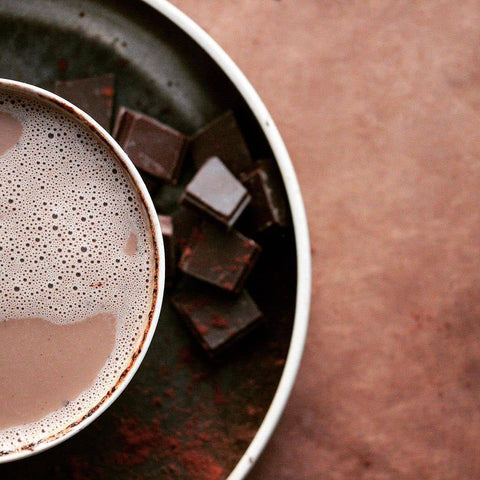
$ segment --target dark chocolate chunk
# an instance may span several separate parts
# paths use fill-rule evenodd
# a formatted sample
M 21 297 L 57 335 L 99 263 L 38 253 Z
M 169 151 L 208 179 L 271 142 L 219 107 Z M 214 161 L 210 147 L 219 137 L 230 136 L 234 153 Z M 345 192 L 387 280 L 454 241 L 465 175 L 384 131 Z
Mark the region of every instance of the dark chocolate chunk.
M 192 138 L 191 147 L 191 154 L 195 164 L 199 169 L 208 158 L 215 156 L 220 157 L 227 167 L 234 175 L 238 175 L 247 168 L 251 167 L 252 159 L 244 138 L 241 132 L 235 117 L 232 111 L 229 110 L 225 113 L 197 131 Z
M 244 216 L 242 224 L 246 226 L 246 230 L 251 234 L 262 232 L 273 226 L 286 227 L 290 225 L 286 196 L 279 179 L 278 174 L 274 169 L 270 160 L 260 160 L 254 163 L 254 168 L 241 176 L 242 182 L 249 192 L 251 196 L 251 201 Z
M 97 121 L 100 125 L 108 131 L 110 131 L 111 125 L 114 95 L 115 94 L 114 85 L 114 74 L 108 74 L 103 76 L 67 81 L 57 81 L 55 84 L 55 93 L 69 101 L 84 111 Z
M 207 214 L 231 228 L 238 218 L 250 201 L 250 196 L 245 188 L 226 167 L 218 157 L 211 157 L 201 168 L 187 186 L 180 202 Z
M 171 216 L 164 215 L 158 214 L 158 217 L 162 233 L 165 255 L 165 274 L 167 280 L 171 279 L 175 277 L 176 269 L 176 251 L 174 231 L 174 227 L 173 222 Z
M 122 107 L 117 115 L 113 135 L 128 155 L 137 168 L 144 171 L 169 183 L 176 184 L 181 171 L 182 164 L 187 147 L 188 139 L 185 135 L 145 114 Z
M 262 317 L 262 313 L 246 291 L 244 289 L 237 298 L 224 295 L 220 292 L 211 289 L 190 287 L 187 292 L 176 295 L 171 299 L 175 308 L 185 320 L 206 351 L 212 355 L 222 350 L 228 345 L 237 340 L 258 325 Z
M 204 221 L 191 237 L 189 246 L 185 248 L 179 262 L 179 268 L 185 273 L 198 279 L 216 286 L 228 292 L 239 293 L 242 289 L 247 278 L 258 258 L 261 248 L 257 243 L 234 230 L 228 231 L 213 223 Z
M 195 229 L 198 229 L 202 221 L 201 215 L 191 209 L 183 207 L 181 207 L 172 214 L 173 226 L 175 233 L 175 242 L 178 254 L 181 254 L 188 245 L 191 237 Z
M 159 183 L 158 179 L 153 176 L 145 171 L 139 170 L 139 172 L 151 196 L 152 195 L 153 196 L 158 189 L 159 187 Z

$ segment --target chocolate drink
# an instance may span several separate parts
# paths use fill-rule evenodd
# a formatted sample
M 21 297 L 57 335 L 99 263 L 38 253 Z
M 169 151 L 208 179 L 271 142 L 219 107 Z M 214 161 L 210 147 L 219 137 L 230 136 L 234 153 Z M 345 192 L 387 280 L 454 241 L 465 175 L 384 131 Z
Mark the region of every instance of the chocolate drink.
M 119 158 L 87 124 L 83 125 L 67 111 L 48 101 L 26 96 L 0 85 L 0 457 L 14 451 L 26 450 L 39 443 L 47 442 L 88 416 L 107 400 L 119 385 L 139 352 L 151 322 L 157 291 L 158 261 L 151 223 L 141 192 Z

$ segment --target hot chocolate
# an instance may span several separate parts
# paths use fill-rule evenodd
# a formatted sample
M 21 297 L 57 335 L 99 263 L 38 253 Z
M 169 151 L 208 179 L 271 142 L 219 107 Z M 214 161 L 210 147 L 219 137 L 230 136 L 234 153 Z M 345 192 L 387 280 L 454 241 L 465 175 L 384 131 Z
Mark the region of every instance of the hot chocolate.
M 55 100 L 27 95 L 0 82 L 0 457 L 54 439 L 99 408 L 119 386 L 142 349 L 151 324 L 159 293 L 157 239 L 144 195 L 123 161 L 99 133 L 87 123 L 83 123 Z

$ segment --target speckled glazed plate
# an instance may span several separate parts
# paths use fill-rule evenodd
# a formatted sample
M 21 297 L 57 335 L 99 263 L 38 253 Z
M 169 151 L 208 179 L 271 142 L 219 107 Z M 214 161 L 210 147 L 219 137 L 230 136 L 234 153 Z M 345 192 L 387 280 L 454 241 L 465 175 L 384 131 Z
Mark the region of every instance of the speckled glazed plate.
M 171 307 L 169 299 L 175 292 L 175 283 L 167 289 L 162 312 L 155 336 L 145 360 L 133 380 L 114 405 L 92 424 L 64 443 L 38 455 L 0 466 L 0 477 L 11 479 L 141 479 L 146 478 L 224 480 L 244 479 L 270 438 L 289 396 L 301 358 L 307 328 L 310 291 L 310 263 L 308 235 L 302 199 L 288 154 L 273 121 L 253 88 L 229 58 L 207 34 L 166 1 L 102 0 L 1 0 L 0 8 L 0 76 L 52 89 L 55 81 L 89 77 L 110 73 L 115 74 L 116 88 L 115 104 L 140 110 L 187 134 L 191 134 L 227 109 L 234 111 L 254 158 L 274 158 L 283 181 L 293 221 L 292 227 L 262 240 L 264 249 L 260 260 L 248 280 L 248 290 L 266 316 L 262 326 L 214 361 L 208 358 Z M 181 191 L 180 186 L 162 191 L 153 201 L 160 210 L 172 210 Z

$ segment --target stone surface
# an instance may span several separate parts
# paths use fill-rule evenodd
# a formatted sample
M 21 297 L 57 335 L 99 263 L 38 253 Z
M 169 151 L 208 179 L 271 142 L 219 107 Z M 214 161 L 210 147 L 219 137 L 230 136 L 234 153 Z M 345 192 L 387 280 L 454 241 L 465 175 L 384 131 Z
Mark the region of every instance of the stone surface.
M 288 147 L 302 189 L 310 225 L 313 259 L 313 292 L 310 329 L 302 366 L 285 414 L 248 480 L 379 479 L 470 479 L 480 477 L 480 458 L 477 454 L 480 428 L 480 64 L 479 59 L 480 1 L 395 1 L 229 0 L 208 1 L 176 0 L 172 1 L 207 30 L 241 68 L 257 90 L 275 120 Z

